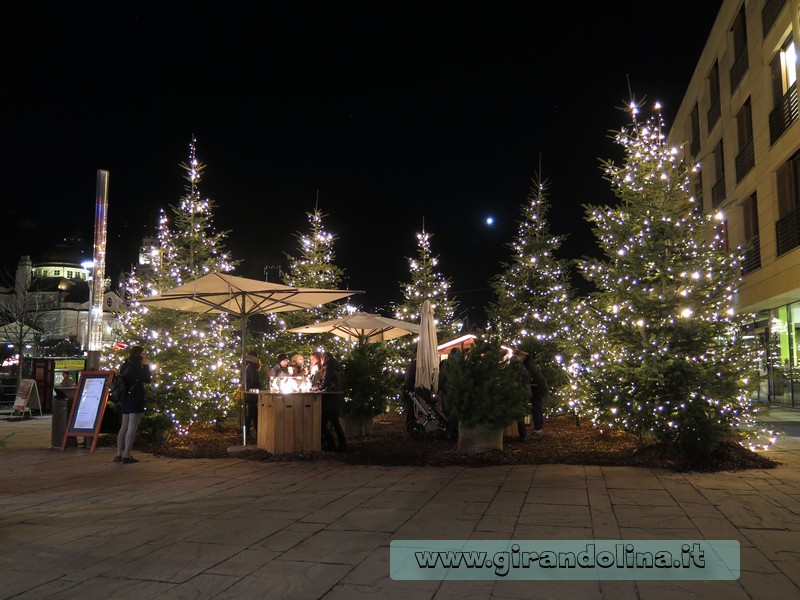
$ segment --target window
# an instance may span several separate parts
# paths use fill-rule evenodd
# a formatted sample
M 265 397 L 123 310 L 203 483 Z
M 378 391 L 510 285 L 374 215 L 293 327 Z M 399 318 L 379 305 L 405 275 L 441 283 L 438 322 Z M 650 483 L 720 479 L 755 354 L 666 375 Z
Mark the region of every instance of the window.
M 784 217 L 793 212 L 800 204 L 798 197 L 800 170 L 800 153 L 797 153 L 776 171 L 777 187 L 777 193 L 779 213 L 779 218 Z
M 60 276 L 61 274 L 61 270 L 59 269 L 54 269 L 53 271 L 53 275 L 56 276 Z
M 74 272 L 70 270 L 69 269 L 66 273 L 66 277 L 69 279 L 73 278 Z
M 716 233 L 716 237 L 721 240 L 723 246 L 722 250 L 725 252 L 729 251 L 727 220 L 723 220 L 716 223 L 715 228 Z
M 758 216 L 757 197 L 755 193 L 748 198 L 747 198 L 743 204 L 743 210 L 744 234 L 745 240 L 749 240 L 759 234 L 758 221 Z
M 725 200 L 726 192 L 723 143 L 721 139 L 714 151 L 714 161 L 716 181 L 712 187 L 712 206 L 717 207 Z
M 795 248 L 800 245 L 800 213 L 797 209 L 800 204 L 798 200 L 798 191 L 800 187 L 798 183 L 798 176 L 800 172 L 800 153 L 797 153 L 776 171 L 776 188 L 778 203 L 779 218 L 775 223 L 776 245 L 776 254 L 779 256 Z
M 748 98 L 737 115 L 737 133 L 738 137 L 739 153 L 736 158 L 736 175 L 737 183 L 741 181 L 748 172 L 753 168 L 755 163 L 753 137 L 752 113 L 750 97 Z
M 719 68 L 718 61 L 715 61 L 708 77 L 709 91 L 708 129 L 709 133 L 719 119 L 721 113 L 720 90 Z
M 744 75 L 747 71 L 749 66 L 747 48 L 747 38 L 745 8 L 743 4 L 738 14 L 731 30 L 733 40 L 734 60 L 730 73 L 731 94 L 737 88 Z
M 690 153 L 692 157 L 697 157 L 700 152 L 700 136 L 699 113 L 699 107 L 697 103 L 695 103 L 690 116 L 690 125 L 691 129 L 690 134 Z
M 700 212 L 704 211 L 704 203 L 703 184 L 702 171 L 697 170 L 696 177 L 694 183 L 694 195 L 697 202 L 695 206 L 695 211 Z
M 770 133 L 771 145 L 778 139 L 798 117 L 798 103 L 796 79 L 797 75 L 797 62 L 796 47 L 790 35 L 771 63 L 771 72 L 773 99 L 773 109 L 769 116 Z
M 745 252 L 744 259 L 742 263 L 742 270 L 743 274 L 749 273 L 761 267 L 760 254 L 760 241 L 758 217 L 758 213 L 757 196 L 754 192 L 750 197 L 745 200 L 743 204 L 743 218 L 745 245 Z

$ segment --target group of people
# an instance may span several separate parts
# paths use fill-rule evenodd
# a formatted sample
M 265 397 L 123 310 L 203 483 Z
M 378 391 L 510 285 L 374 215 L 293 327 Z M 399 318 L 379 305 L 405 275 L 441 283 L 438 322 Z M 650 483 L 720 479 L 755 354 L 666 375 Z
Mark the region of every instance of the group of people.
M 294 354 L 291 358 L 286 354 L 282 353 L 278 355 L 276 363 L 269 371 L 270 380 L 288 377 L 309 378 L 311 391 L 339 393 L 323 395 L 321 412 L 322 430 L 322 449 L 331 451 L 342 452 L 346 449 L 346 438 L 339 419 L 343 399 L 342 370 L 339 363 L 330 352 L 314 352 L 309 355 L 308 366 L 302 354 Z M 249 350 L 245 357 L 245 390 L 260 389 L 260 373 L 262 364 L 255 350 Z M 257 435 L 258 417 L 258 394 L 245 392 L 245 427 Z

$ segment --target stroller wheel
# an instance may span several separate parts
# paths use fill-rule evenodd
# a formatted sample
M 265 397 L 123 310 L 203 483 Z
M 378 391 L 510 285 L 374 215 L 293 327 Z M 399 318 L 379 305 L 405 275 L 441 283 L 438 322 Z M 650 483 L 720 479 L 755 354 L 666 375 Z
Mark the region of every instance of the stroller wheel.
M 418 436 L 424 434 L 424 426 L 420 425 L 417 421 L 407 422 L 406 428 L 408 433 L 413 436 Z

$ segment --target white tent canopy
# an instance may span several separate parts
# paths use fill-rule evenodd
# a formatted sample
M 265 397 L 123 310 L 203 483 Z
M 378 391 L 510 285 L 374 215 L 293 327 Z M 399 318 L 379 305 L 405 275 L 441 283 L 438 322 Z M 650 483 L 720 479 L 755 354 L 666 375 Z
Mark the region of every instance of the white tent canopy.
M 360 339 L 365 339 L 369 342 L 379 342 L 394 339 L 412 333 L 419 334 L 421 326 L 412 323 L 384 317 L 380 315 L 362 312 L 356 312 L 348 316 L 314 324 L 297 327 L 287 331 L 305 334 L 315 334 L 330 333 L 350 341 L 356 341 Z

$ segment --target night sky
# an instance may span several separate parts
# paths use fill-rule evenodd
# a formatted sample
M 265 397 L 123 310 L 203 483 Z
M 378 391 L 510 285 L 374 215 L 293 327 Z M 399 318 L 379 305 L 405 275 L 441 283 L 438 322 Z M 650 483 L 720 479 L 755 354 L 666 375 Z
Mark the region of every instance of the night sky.
M 538 164 L 550 185 L 552 232 L 569 236 L 560 255 L 569 259 L 596 252 L 581 204 L 604 204 L 613 200 L 598 159 L 619 159 L 619 150 L 608 136 L 629 121 L 620 107 L 630 99 L 662 102 L 669 127 L 722 1 L 676 0 L 668 3 L 632 2 L 594 3 L 575 13 L 575 3 L 503 2 L 268 3 L 251 9 L 224 3 L 184 13 L 166 6 L 157 12 L 128 3 L 91 12 L 68 3 L 13 8 L 2 28 L 5 70 L 2 199 L 2 264 L 12 269 L 21 254 L 35 254 L 75 231 L 92 242 L 96 170 L 110 170 L 107 277 L 129 269 L 145 229 L 154 223 L 158 208 L 176 204 L 184 190 L 181 169 L 192 134 L 197 138 L 199 159 L 208 166 L 200 190 L 217 203 L 216 227 L 232 231 L 227 245 L 241 264 L 236 274 L 261 279 L 266 265 L 287 265 L 285 254 L 297 252 L 296 233 L 308 231 L 306 212 L 313 210 L 317 193 L 327 228 L 336 235 L 336 263 L 347 271 L 344 287 L 368 292 L 352 298 L 362 309 L 391 315 L 388 306 L 401 300 L 399 281 L 408 281 L 407 257 L 416 256 L 416 234 L 423 226 L 433 234 L 432 247 L 463 308 L 477 321 L 488 299 L 488 279 L 500 271 Z

